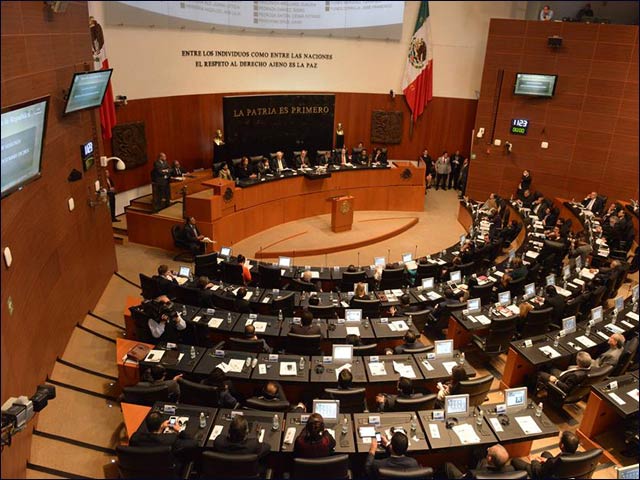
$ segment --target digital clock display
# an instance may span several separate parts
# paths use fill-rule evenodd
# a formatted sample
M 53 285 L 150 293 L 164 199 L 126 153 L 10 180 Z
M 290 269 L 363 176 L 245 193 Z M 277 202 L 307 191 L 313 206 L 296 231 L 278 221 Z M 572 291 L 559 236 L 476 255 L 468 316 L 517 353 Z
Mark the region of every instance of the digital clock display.
M 89 170 L 94 164 L 94 145 L 92 141 L 90 141 L 85 144 L 81 145 L 81 156 L 83 164 L 83 168 L 85 172 Z
M 529 123 L 530 122 L 526 119 L 512 119 L 511 124 L 511 133 L 514 134 L 522 135 L 526 135 Z

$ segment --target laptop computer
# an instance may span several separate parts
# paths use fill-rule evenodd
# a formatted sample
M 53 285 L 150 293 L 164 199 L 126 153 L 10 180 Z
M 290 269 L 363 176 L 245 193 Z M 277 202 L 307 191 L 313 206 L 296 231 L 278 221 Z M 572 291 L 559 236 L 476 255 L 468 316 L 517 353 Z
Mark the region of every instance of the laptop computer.
M 434 350 L 436 357 L 445 358 L 449 357 L 453 357 L 453 340 L 436 340 L 434 343 Z
M 529 283 L 524 286 L 524 299 L 527 300 L 532 298 L 536 296 L 535 287 L 535 283 Z
M 340 400 L 329 400 L 313 399 L 313 413 L 317 413 L 321 415 L 325 422 L 333 422 L 337 421 L 339 413 L 339 408 Z
M 422 288 L 426 290 L 432 290 L 434 287 L 434 277 L 430 277 L 426 278 L 423 278 L 422 281 Z
M 570 334 L 575 332 L 576 330 L 576 316 L 571 316 L 566 318 L 562 319 L 562 330 L 563 328 L 565 334 Z
M 340 345 L 334 344 L 332 348 L 332 357 L 334 363 L 351 363 L 353 359 L 353 345 Z
M 180 266 L 178 274 L 178 276 L 188 278 L 190 277 L 191 271 L 190 267 L 184 266 Z
M 362 318 L 362 309 L 345 309 L 345 321 L 348 322 L 361 322 Z
M 219 254 L 221 256 L 228 258 L 231 256 L 232 252 L 232 248 L 228 247 L 221 247 Z
M 523 410 L 527 408 L 527 387 L 521 387 L 519 388 L 506 389 L 504 392 L 505 404 L 507 412 L 515 412 Z
M 469 416 L 469 394 L 464 394 L 460 395 L 451 395 L 445 396 L 445 417 L 448 418 L 454 417 L 459 418 L 465 418 Z

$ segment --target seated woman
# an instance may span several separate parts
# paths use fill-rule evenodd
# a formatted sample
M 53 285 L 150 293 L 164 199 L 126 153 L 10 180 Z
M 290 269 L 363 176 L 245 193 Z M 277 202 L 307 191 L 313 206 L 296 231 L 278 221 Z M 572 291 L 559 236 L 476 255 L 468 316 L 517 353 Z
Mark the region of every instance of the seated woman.
M 440 409 L 444 407 L 444 397 L 448 395 L 455 395 L 459 393 L 460 382 L 468 380 L 468 376 L 463 365 L 455 365 L 451 371 L 451 378 L 443 384 L 438 382 L 437 386 L 438 390 L 436 404 L 436 408 Z
M 209 375 L 207 378 L 203 379 L 200 383 L 209 386 L 217 387 L 219 392 L 218 405 L 219 408 L 228 408 L 232 409 L 237 408 L 240 404 L 238 399 L 238 395 L 234 390 L 231 381 L 227 379 L 226 374 L 219 368 L 215 368 Z
M 519 313 L 516 319 L 516 323 L 517 329 L 520 333 L 523 326 L 526 322 L 527 316 L 530 311 L 534 309 L 534 306 L 530 303 L 526 302 L 522 302 L 519 306 Z
M 522 258 L 516 255 L 513 260 L 510 268 L 506 270 L 510 274 L 513 281 L 521 279 L 526 277 L 528 273 L 528 269 L 524 264 Z
M 218 174 L 218 177 L 222 179 L 229 180 L 234 180 L 234 178 L 227 164 L 225 164 L 220 170 Z
M 329 456 L 335 448 L 336 442 L 334 438 L 325 428 L 323 417 L 317 413 L 312 413 L 309 417 L 305 427 L 295 441 L 294 446 L 294 454 L 296 457 L 309 458 L 316 458 Z
M 369 297 L 365 290 L 365 284 L 361 282 L 359 282 L 356 286 L 353 297 L 350 301 L 350 306 L 353 307 L 355 303 L 354 300 L 369 300 Z
M 251 178 L 255 178 L 257 177 L 251 166 L 249 162 L 249 158 L 245 156 L 241 158 L 241 163 L 237 166 L 236 171 L 236 177 L 241 180 L 245 180 Z

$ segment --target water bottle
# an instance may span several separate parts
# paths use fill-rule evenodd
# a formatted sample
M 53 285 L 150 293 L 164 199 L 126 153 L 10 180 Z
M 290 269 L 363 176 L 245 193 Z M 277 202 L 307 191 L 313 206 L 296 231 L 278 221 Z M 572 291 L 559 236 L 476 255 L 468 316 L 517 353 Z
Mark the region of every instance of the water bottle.
M 592 322 L 593 321 L 589 321 L 587 325 L 585 330 L 585 334 L 587 337 L 591 334 Z
M 615 308 L 614 308 L 612 313 L 611 324 L 614 326 L 617 320 L 618 314 L 618 310 Z
M 230 311 L 227 316 L 227 324 L 231 324 L 232 322 L 232 316 Z
M 411 327 L 412 323 L 412 317 L 413 316 L 409 315 L 406 322 L 409 327 Z
M 307 292 L 305 291 L 303 291 L 301 297 L 301 301 L 303 302 L 307 300 Z
M 341 431 L 342 435 L 346 435 L 348 432 L 348 419 L 346 415 L 343 418 Z
M 369 328 L 369 317 L 367 317 L 369 316 L 365 317 L 364 328 Z
M 191 359 L 195 359 L 196 355 L 196 351 L 194 346 L 191 346 L 190 349 L 190 357 Z
M 543 411 L 543 404 L 541 401 L 536 407 L 535 411 L 535 415 L 536 417 L 540 417 Z
M 280 424 L 279 417 L 277 414 L 274 414 L 272 424 L 272 428 L 275 432 L 276 431 L 280 428 Z
M 411 418 L 411 422 L 410 426 L 412 434 L 413 432 L 414 434 L 417 428 L 416 416 L 415 413 L 412 413 Z
M 559 334 L 554 338 L 553 347 L 557 348 L 559 344 L 559 340 L 560 336 Z
M 181 311 L 183 318 L 187 315 L 187 310 L 186 305 L 183 305 L 182 307 L 182 311 Z
M 538 290 L 538 297 L 542 297 L 544 292 L 543 286 L 542 288 L 541 286 Z
M 299 369 L 300 371 L 304 371 L 305 365 L 305 361 L 304 357 L 301 356 L 299 362 Z
M 442 250 L 441 254 L 441 258 L 443 258 L 446 254 L 446 249 L 444 250 Z
M 200 415 L 199 420 L 199 424 L 200 428 L 205 428 L 207 423 L 206 418 L 204 412 L 201 412 Z
M 478 427 L 482 426 L 483 420 L 483 412 L 480 408 L 476 417 L 476 424 Z
M 463 365 L 465 362 L 465 353 L 463 352 L 461 352 L 459 356 L 458 361 L 459 365 Z
M 637 300 L 635 301 L 634 302 L 632 306 L 632 311 L 635 313 L 639 312 L 638 311 L 638 302 Z
M 278 313 L 278 320 L 279 322 L 283 322 L 283 313 L 281 309 L 280 309 Z

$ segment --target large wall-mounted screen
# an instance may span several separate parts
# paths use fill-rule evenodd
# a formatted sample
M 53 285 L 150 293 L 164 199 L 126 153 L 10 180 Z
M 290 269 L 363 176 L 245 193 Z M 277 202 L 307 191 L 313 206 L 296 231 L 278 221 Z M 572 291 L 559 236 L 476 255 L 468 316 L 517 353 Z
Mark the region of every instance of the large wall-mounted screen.
M 557 80 L 557 75 L 534 74 L 524 73 L 517 73 L 514 89 L 514 94 L 539 97 L 553 97 L 555 91 Z
M 66 114 L 77 111 L 99 107 L 102 104 L 109 81 L 112 73 L 112 69 L 82 73 L 76 73 L 73 78 L 64 112 Z

